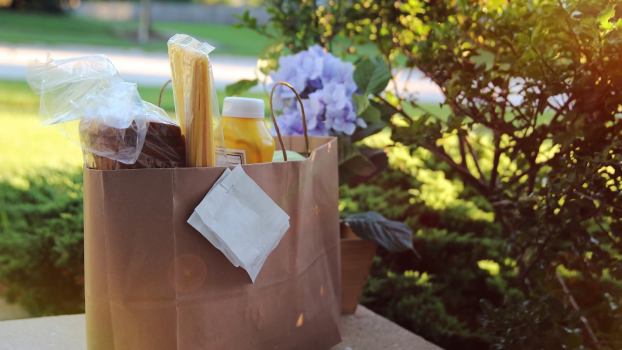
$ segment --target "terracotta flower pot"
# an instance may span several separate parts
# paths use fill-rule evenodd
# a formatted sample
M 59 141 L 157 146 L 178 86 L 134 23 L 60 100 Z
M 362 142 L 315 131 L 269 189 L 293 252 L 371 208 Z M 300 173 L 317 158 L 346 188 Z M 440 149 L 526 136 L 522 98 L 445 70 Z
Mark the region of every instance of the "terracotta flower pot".
M 341 271 L 342 303 L 341 310 L 342 314 L 351 314 L 355 312 L 364 287 L 367 281 L 372 261 L 376 251 L 376 244 L 372 241 L 360 239 L 348 226 L 341 224 Z

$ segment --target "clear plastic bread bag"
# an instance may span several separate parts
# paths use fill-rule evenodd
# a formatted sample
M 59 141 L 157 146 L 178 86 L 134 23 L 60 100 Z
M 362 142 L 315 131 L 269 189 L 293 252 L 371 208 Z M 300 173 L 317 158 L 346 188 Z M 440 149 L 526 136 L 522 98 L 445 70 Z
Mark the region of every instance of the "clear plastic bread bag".
M 172 74 L 173 91 L 177 118 L 180 122 L 182 133 L 185 137 L 186 147 L 186 158 L 188 166 L 195 167 L 215 166 L 221 164 L 220 151 L 224 143 L 218 102 L 209 55 L 215 48 L 206 42 L 201 42 L 185 34 L 176 34 L 168 40 L 168 51 Z
M 101 54 L 32 64 L 28 69 L 27 78 L 29 84 L 40 96 L 40 113 L 45 125 L 61 124 L 73 129 L 77 128 L 86 166 L 99 169 L 113 169 L 127 167 L 147 167 L 137 163 L 145 142 L 150 123 L 169 125 L 176 125 L 162 109 L 142 100 L 135 84 L 123 81 L 110 60 Z M 160 153 L 167 157 L 175 157 L 165 142 Z M 71 130 L 70 135 L 76 134 Z

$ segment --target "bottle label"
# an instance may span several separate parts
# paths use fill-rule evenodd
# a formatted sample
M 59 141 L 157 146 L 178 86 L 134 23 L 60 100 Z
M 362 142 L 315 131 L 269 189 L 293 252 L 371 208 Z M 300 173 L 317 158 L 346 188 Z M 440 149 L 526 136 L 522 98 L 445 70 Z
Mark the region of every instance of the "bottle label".
M 247 164 L 246 151 L 241 149 L 234 149 L 228 148 L 224 149 L 220 147 L 217 151 L 217 164 L 220 166 L 233 166 Z

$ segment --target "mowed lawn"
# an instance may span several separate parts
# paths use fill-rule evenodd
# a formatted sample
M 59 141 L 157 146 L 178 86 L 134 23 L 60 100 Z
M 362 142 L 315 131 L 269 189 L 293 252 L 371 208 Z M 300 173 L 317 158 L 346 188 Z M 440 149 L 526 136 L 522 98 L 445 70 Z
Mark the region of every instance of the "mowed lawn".
M 157 22 L 152 25 L 157 35 L 147 44 L 139 44 L 136 39 L 137 22 L 117 22 L 99 21 L 75 16 L 70 14 L 62 15 L 38 14 L 4 10 L 0 10 L 0 43 L 17 44 L 71 45 L 105 46 L 131 49 L 135 48 L 150 51 L 166 51 L 166 40 L 175 33 L 185 33 L 207 41 L 218 49 L 219 54 L 257 57 L 269 43 L 267 39 L 249 30 L 228 25 L 201 23 Z
M 82 156 L 78 141 L 75 125 L 73 127 L 44 126 L 39 115 L 39 98 L 29 87 L 25 82 L 0 81 L 0 180 L 14 178 L 49 169 L 65 170 L 78 169 L 82 166 Z M 149 87 L 139 87 L 140 96 L 146 101 L 157 104 L 160 89 Z M 174 116 L 174 107 L 171 89 L 167 89 L 163 95 L 162 106 L 170 115 Z M 266 99 L 263 94 L 252 93 L 244 96 Z M 218 99 L 222 102 L 224 95 L 224 91 L 218 91 Z

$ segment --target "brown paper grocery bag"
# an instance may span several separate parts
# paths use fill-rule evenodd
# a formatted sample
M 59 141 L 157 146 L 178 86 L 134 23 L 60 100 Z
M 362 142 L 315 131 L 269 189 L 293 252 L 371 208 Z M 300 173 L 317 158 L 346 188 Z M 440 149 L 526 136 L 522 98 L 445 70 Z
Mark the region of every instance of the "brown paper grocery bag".
M 337 153 L 336 138 L 309 137 L 311 156 L 303 161 L 245 165 L 244 170 L 290 217 L 290 228 L 268 259 L 253 285 L 243 269 L 234 267 L 224 256 L 185 221 L 225 168 L 144 169 L 107 171 L 84 169 L 85 271 L 87 339 L 88 350 L 163 350 L 326 349 L 340 342 L 338 327 L 340 278 Z M 304 139 L 300 137 L 283 138 L 286 149 L 304 152 Z

